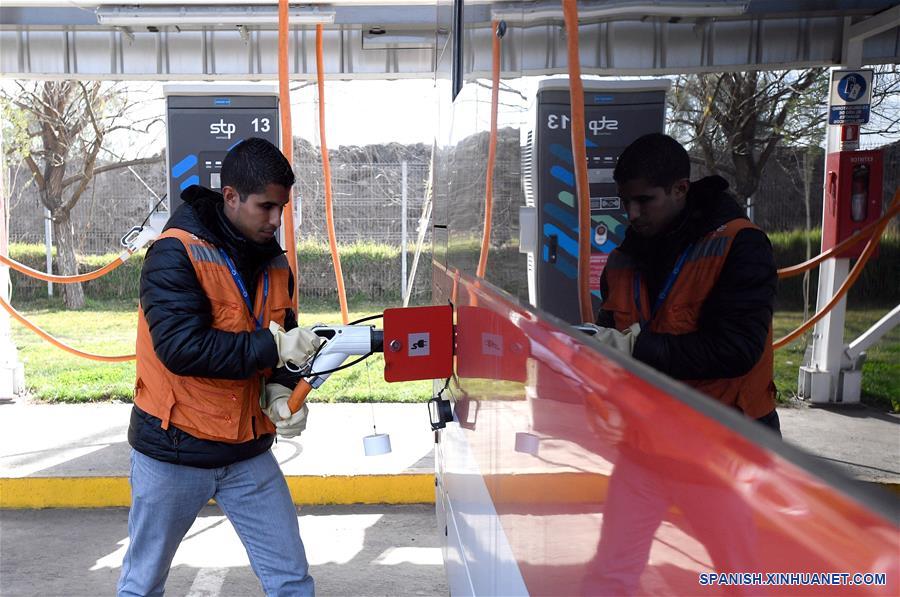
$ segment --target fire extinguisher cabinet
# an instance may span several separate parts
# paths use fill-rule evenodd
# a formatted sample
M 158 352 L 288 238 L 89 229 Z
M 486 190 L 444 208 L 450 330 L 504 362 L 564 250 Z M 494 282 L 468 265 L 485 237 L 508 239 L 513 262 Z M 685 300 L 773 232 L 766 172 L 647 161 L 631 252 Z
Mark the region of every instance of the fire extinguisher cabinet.
M 883 155 L 881 150 L 864 150 L 835 152 L 828 155 L 826 161 L 825 201 L 822 240 L 822 251 L 828 250 L 880 217 L 882 205 Z M 858 258 L 862 252 L 866 242 L 861 242 L 841 253 L 840 258 Z

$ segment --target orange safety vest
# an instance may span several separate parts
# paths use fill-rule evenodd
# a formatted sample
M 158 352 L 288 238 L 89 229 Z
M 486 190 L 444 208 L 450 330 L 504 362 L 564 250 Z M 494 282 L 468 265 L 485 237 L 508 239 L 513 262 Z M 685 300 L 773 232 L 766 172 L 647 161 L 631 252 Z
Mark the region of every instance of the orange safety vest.
M 696 331 L 701 310 L 704 302 L 716 284 L 735 236 L 740 230 L 757 227 L 747 220 L 735 219 L 713 231 L 696 242 L 686 256 L 679 274 L 658 312 L 651 318 L 651 303 L 645 279 L 640 279 L 640 314 L 635 299 L 636 273 L 632 258 L 616 249 L 611 255 L 605 269 L 608 284 L 609 296 L 605 297 L 602 308 L 614 314 L 616 329 L 623 330 L 640 321 L 649 321 L 647 329 L 655 333 L 684 334 Z M 764 351 L 760 359 L 748 373 L 739 377 L 681 381 L 727 405 L 737 408 L 753 419 L 761 417 L 775 409 L 775 389 L 773 378 L 772 328 L 770 323 Z
M 139 309 L 136 356 L 135 404 L 144 411 L 160 419 L 164 430 L 171 424 L 197 438 L 233 443 L 250 441 L 260 435 L 275 432 L 275 426 L 260 408 L 261 377 L 270 373 L 266 370 L 245 380 L 238 380 L 184 376 L 172 373 L 157 357 L 143 309 Z M 181 241 L 193 265 L 200 284 L 211 304 L 212 328 L 228 332 L 255 331 L 256 324 L 226 263 L 216 246 L 180 229 L 169 229 L 158 238 L 175 238 Z M 254 314 L 262 311 L 261 320 L 266 327 L 271 320 L 284 325 L 286 311 L 291 308 L 289 292 L 289 265 L 283 255 L 272 260 L 267 267 L 268 279 L 268 297 L 263 305 L 263 284 L 258 284 L 254 304 Z

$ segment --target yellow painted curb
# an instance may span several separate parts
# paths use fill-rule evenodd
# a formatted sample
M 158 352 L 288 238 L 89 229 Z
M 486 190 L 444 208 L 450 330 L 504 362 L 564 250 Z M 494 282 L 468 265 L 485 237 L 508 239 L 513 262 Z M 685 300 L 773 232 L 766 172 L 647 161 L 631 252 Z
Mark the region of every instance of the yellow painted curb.
M 401 504 L 434 503 L 434 474 L 400 474 L 395 475 L 323 476 L 287 476 L 286 480 L 296 505 Z M 24 478 L 0 478 L 0 509 L 81 508 L 126 507 L 130 506 L 130 485 L 127 477 L 28 477 Z M 506 502 L 528 504 L 552 502 L 575 503 L 599 503 L 605 500 L 608 478 L 599 474 L 558 473 L 556 480 L 545 474 L 527 475 L 487 475 L 484 480 L 496 498 Z M 547 487 L 559 487 L 560 477 L 565 477 L 567 481 L 565 495 L 547 491 Z M 873 483 L 891 491 L 900 494 L 900 483 Z
M 288 476 L 286 479 L 295 504 L 300 505 L 381 504 L 434 503 L 434 474 L 401 474 L 397 475 L 324 476 Z M 15 509 L 128 507 L 130 503 L 130 485 L 127 477 L 30 477 L 26 478 L 0 478 L 0 508 Z
M 435 474 L 400 474 L 395 475 L 324 476 L 320 477 L 293 476 L 287 477 L 287 482 L 295 503 L 309 505 L 344 504 L 364 503 L 369 504 L 398 504 L 435 503 Z
M 28 477 L 24 478 L 8 478 L 0 479 L 0 508 L 77 508 L 127 506 L 130 504 L 130 487 L 127 477 L 76 477 L 72 478 L 62 477 Z

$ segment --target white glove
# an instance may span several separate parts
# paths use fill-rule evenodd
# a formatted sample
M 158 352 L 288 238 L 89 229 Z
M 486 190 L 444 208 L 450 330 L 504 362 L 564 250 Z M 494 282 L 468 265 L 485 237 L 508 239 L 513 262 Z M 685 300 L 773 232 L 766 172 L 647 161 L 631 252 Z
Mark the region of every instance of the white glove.
M 308 413 L 308 408 L 305 402 L 299 410 L 292 415 L 288 403 L 292 390 L 280 384 L 271 383 L 266 385 L 264 412 L 276 426 L 277 435 L 288 438 L 300 435 L 306 428 Z
M 302 367 L 316 351 L 322 343 L 323 339 L 307 328 L 298 327 L 286 332 L 280 325 L 273 321 L 269 324 L 269 330 L 272 334 L 276 344 L 279 360 L 276 367 L 284 367 L 288 361 L 295 367 Z
M 621 332 L 613 328 L 600 327 L 592 324 L 583 324 L 590 327 L 596 329 L 596 333 L 591 337 L 595 340 L 605 345 L 630 355 L 633 351 L 638 336 L 641 330 L 640 324 L 635 323 L 623 332 Z

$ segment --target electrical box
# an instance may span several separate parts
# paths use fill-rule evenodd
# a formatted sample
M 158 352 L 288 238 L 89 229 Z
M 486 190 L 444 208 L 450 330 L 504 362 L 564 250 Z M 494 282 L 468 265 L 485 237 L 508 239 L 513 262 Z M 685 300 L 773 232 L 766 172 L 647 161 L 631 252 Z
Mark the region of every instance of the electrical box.
M 454 342 L 453 310 L 450 305 L 385 309 L 383 316 L 383 324 L 384 380 L 390 382 L 447 378 L 452 374 L 453 366 Z
M 822 251 L 828 250 L 877 219 L 881 216 L 883 175 L 883 150 L 864 150 L 835 152 L 828 155 L 826 161 L 825 199 L 822 240 Z M 860 257 L 866 242 L 861 242 L 841 253 L 841 258 L 853 258 Z
M 180 195 L 183 190 L 194 184 L 200 185 L 217 191 L 221 189 L 221 164 L 227 152 L 241 141 L 250 137 L 264 138 L 280 148 L 280 120 L 277 88 L 270 85 L 166 85 L 163 90 L 166 103 L 167 147 L 167 187 L 171 214 L 181 203 Z
M 577 282 L 578 246 L 578 213 L 575 174 L 571 145 L 571 117 L 568 79 L 551 79 L 540 82 L 529 116 L 529 125 L 523 129 L 522 148 L 522 171 L 525 206 L 520 211 L 520 252 L 527 253 L 529 298 L 531 304 L 571 323 L 581 323 Z M 589 183 L 591 227 L 590 285 L 594 312 L 601 306 L 600 277 L 610 254 L 623 240 L 628 220 L 612 176 L 616 161 L 623 150 L 639 136 L 664 130 L 665 97 L 671 81 L 661 79 L 632 81 L 584 81 L 585 131 Z
M 524 383 L 526 378 L 527 361 L 530 356 L 530 342 L 524 332 L 507 318 L 489 309 L 470 305 L 464 305 L 457 308 L 456 371 L 458 377 L 515 381 Z

